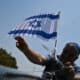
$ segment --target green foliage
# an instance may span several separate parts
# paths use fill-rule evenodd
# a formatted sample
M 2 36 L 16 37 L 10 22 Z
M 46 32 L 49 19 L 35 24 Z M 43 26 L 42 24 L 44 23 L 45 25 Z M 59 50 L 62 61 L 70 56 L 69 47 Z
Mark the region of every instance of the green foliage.
M 1 48 L 0 49 L 0 65 L 3 65 L 8 67 L 17 68 L 17 64 L 16 66 L 17 62 L 16 64 L 16 59 L 9 54 L 11 53 L 8 53 L 5 49 Z

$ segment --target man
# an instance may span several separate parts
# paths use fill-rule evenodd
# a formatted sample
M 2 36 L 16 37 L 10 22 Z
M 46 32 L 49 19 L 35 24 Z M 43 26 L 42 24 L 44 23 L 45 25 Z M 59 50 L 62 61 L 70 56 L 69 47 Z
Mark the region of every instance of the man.
M 36 52 L 31 49 L 30 48 L 23 38 L 19 36 L 14 38 L 17 40 L 16 45 L 17 48 L 21 50 L 28 59 L 32 62 L 36 64 L 43 65 L 45 66 L 45 70 L 44 70 L 42 78 L 50 80 L 48 79 L 52 78 L 58 80 L 74 80 L 75 78 L 75 73 L 77 70 L 78 69 L 74 66 L 74 62 L 78 57 L 80 52 L 80 48 L 77 43 L 73 43 L 71 42 L 67 44 L 66 45 L 63 50 L 61 55 L 56 59 L 49 55 L 46 57 Z

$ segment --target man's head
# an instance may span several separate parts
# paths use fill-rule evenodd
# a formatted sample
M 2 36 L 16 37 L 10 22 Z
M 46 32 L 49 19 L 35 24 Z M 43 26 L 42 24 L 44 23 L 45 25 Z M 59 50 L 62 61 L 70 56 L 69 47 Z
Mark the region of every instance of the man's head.
M 68 61 L 72 62 L 73 63 L 78 57 L 80 53 L 80 47 L 77 43 L 71 42 L 70 42 L 66 44 L 61 55 L 61 58 L 64 63 Z

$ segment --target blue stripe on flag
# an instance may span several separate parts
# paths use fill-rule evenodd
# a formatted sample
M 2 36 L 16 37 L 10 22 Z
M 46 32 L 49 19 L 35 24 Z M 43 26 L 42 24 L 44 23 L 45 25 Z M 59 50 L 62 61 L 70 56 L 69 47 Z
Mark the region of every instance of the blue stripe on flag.
M 40 15 L 33 16 L 26 18 L 23 24 L 24 25 L 21 25 L 15 28 L 16 29 L 11 31 L 10 30 L 9 35 L 17 36 L 18 35 L 28 35 L 26 36 L 31 35 L 36 35 L 38 38 L 38 36 L 44 38 L 46 41 L 46 39 L 55 38 L 57 37 L 57 22 L 60 16 L 58 13 L 57 15 L 51 14 L 44 14 Z
M 51 14 L 42 14 L 44 15 L 39 15 L 26 18 L 25 20 L 27 20 L 37 18 L 47 18 L 54 19 L 58 19 L 60 17 L 59 14 L 55 15 Z
M 13 30 L 15 31 L 10 31 L 9 34 L 11 35 L 12 34 L 16 35 L 17 34 L 25 34 L 26 33 L 35 35 L 35 34 L 43 37 L 47 39 L 49 39 L 53 37 L 57 37 L 57 32 L 55 32 L 48 34 L 50 33 L 45 33 L 44 31 L 36 30 L 31 31 L 33 30 Z

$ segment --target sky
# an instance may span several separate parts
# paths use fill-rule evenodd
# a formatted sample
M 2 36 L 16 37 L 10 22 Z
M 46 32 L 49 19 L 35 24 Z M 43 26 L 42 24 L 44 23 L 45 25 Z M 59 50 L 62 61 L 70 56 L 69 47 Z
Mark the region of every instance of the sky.
M 80 9 L 79 11 L 80 5 L 80 0 L 0 0 L 0 48 L 2 48 L 6 49 L 9 53 L 16 58 L 19 71 L 20 70 L 25 71 L 29 73 L 35 72 L 34 73 L 34 74 L 41 73 L 43 68 L 44 67 L 38 66 L 32 63 L 17 49 L 15 45 L 16 43 L 16 41 L 12 38 L 8 36 L 8 33 L 11 29 L 15 27 L 19 24 L 21 24 L 24 20 L 26 18 L 34 15 L 46 13 L 56 13 L 60 11 L 61 12 L 60 15 L 59 23 L 58 28 L 57 46 L 57 54 L 60 54 L 64 46 L 67 42 L 77 42 L 80 46 L 80 40 L 79 42 L 80 36 L 80 21 L 79 23 L 80 19 Z M 39 39 L 34 39 L 30 38 L 26 37 L 28 38 L 25 37 L 25 39 L 28 43 L 30 47 L 34 50 L 38 51 L 38 52 L 43 54 L 43 53 L 47 54 L 50 52 L 46 50 L 40 45 L 42 44 L 46 45 L 48 48 L 52 48 L 52 45 L 53 41 L 50 41 L 46 42 Z M 77 65 L 80 65 L 79 60 L 80 62 L 80 59 L 79 59 L 76 61 Z

